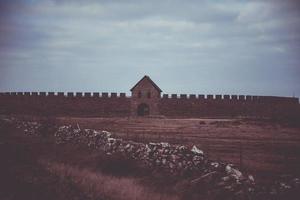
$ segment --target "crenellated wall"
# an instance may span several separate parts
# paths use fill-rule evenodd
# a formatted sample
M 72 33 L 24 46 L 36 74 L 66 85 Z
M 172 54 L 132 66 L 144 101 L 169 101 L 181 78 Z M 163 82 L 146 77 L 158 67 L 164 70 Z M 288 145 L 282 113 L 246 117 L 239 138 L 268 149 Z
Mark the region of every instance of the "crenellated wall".
M 237 102 L 248 102 L 273 103 L 286 103 L 299 104 L 299 99 L 294 97 L 287 97 L 267 96 L 261 96 L 241 95 L 214 95 L 210 94 L 206 95 L 202 94 L 197 95 L 193 94 L 163 94 L 161 98 L 162 99 L 170 99 L 187 100 L 187 99 L 192 101 L 193 100 L 209 100 L 228 102 L 226 101 Z
M 0 93 L 0 114 L 30 114 L 68 116 L 97 116 L 101 117 L 118 116 L 132 116 L 131 104 L 132 98 L 123 93 L 76 92 L 22 92 L 7 92 L 5 93 Z M 158 100 L 158 107 L 159 115 L 163 115 L 169 117 L 220 117 L 243 116 L 254 116 L 261 117 L 284 116 L 293 115 L 298 112 L 300 107 L 298 98 L 284 97 L 237 95 L 220 95 L 170 94 L 172 95 L 164 94 Z
M 13 92 L 9 93 L 0 93 L 0 113 L 11 114 L 11 113 L 24 114 L 56 115 L 61 116 L 69 115 L 76 116 L 128 116 L 130 112 L 130 98 L 127 97 L 125 93 L 119 93 L 121 94 L 113 93 L 96 93 L 84 92 L 86 93 L 76 92 L 77 93 L 69 92 L 65 93 L 61 92 L 31 92 L 22 93 L 20 92 L 16 93 Z
M 178 95 L 176 94 L 167 95 L 169 94 L 163 94 L 162 98 L 160 99 L 159 108 L 161 114 L 167 116 L 172 117 L 176 117 L 180 116 L 185 117 L 216 117 L 245 116 L 270 117 L 278 115 L 293 115 L 297 112 L 299 112 L 299 102 L 298 98 L 282 97 L 265 96 L 235 95 L 201 95 L 189 94 L 191 95 L 183 94 Z

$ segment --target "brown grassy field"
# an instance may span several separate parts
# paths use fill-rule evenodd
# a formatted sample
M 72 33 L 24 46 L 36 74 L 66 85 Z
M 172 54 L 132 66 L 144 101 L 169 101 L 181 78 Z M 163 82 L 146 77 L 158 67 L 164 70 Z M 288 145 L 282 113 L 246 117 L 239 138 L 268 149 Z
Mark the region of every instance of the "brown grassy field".
M 78 125 L 82 128 L 88 128 L 111 131 L 120 137 L 137 141 L 155 141 L 185 144 L 188 145 L 195 144 L 205 151 L 206 154 L 210 159 L 231 162 L 246 170 L 262 176 L 272 176 L 275 174 L 283 174 L 290 173 L 299 175 L 300 163 L 300 128 L 281 123 L 277 123 L 266 120 L 225 119 L 167 119 L 145 118 L 64 118 L 62 117 L 57 119 L 59 124 L 69 124 Z
M 129 160 L 120 157 L 108 156 L 103 152 L 75 143 L 69 143 L 62 145 L 55 144 L 52 131 L 47 135 L 40 137 L 24 134 L 23 130 L 0 123 L 0 155 L 2 162 L 0 169 L 0 199 L 87 199 L 163 199 L 170 200 L 183 199 L 199 199 L 202 194 L 194 191 L 186 184 L 186 180 L 139 168 L 136 164 Z M 166 142 L 190 145 L 195 144 L 202 148 L 210 159 L 234 163 L 254 175 L 257 183 L 268 184 L 279 175 L 288 174 L 299 175 L 300 159 L 300 139 L 299 128 L 266 120 L 224 119 L 170 119 L 136 118 L 65 118 L 61 117 L 41 119 L 60 125 L 72 124 L 83 128 L 87 128 L 111 131 L 119 137 L 136 141 L 151 142 Z M 24 120 L 41 120 L 40 118 L 24 117 Z M 192 198 L 191 195 L 197 195 Z
M 103 200 L 126 200 L 130 199 L 157 200 L 163 199 L 170 200 L 179 200 L 178 193 L 172 192 L 168 190 L 164 190 L 164 183 L 159 183 L 150 175 L 145 171 L 140 171 L 134 167 L 134 163 L 129 163 L 125 160 L 113 159 L 109 159 L 101 152 L 77 144 L 56 145 L 49 136 L 47 138 L 25 135 L 23 131 L 6 125 L 0 122 L 0 155 L 1 159 L 0 172 L 0 199 L 18 200 L 22 199 L 39 200 L 65 200 L 69 199 L 80 200 L 87 200 L 92 199 Z M 172 189 L 169 183 L 167 187 Z

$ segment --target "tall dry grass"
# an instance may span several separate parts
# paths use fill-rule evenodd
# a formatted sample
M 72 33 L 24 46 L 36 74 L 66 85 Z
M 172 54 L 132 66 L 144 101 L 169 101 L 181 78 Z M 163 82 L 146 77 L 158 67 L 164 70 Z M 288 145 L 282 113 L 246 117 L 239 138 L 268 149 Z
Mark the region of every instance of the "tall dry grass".
M 62 179 L 68 179 L 77 185 L 79 189 L 92 199 L 125 200 L 178 200 L 179 198 L 174 195 L 165 193 L 155 192 L 138 182 L 137 178 L 129 177 L 116 177 L 104 174 L 100 172 L 94 172 L 88 169 L 81 169 L 77 167 L 61 163 L 52 162 L 43 160 L 41 163 L 49 172 L 54 174 L 58 176 Z

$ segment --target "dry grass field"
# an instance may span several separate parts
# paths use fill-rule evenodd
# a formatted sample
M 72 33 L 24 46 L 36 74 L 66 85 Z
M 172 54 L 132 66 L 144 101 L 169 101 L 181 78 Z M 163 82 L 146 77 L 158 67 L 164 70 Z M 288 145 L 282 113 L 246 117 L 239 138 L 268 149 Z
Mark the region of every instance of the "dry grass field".
M 188 187 L 186 180 L 141 168 L 132 161 L 120 157 L 108 156 L 103 152 L 74 143 L 59 145 L 54 142 L 53 129 L 47 131 L 50 133 L 40 137 L 24 134 L 24 130 L 18 129 L 14 126 L 0 123 L 0 155 L 2 162 L 0 169 L 0 199 L 9 199 L 13 200 L 24 199 L 50 199 L 101 199 L 113 200 L 128 199 L 164 199 L 168 200 L 187 199 L 199 199 L 202 195 L 203 199 L 214 199 L 207 195 Z M 39 121 L 50 122 L 52 129 L 55 125 L 65 125 L 70 124 L 82 128 L 86 128 L 110 131 L 118 137 L 135 141 L 152 142 L 167 142 L 188 145 L 195 144 L 204 151 L 206 156 L 215 161 L 222 161 L 236 164 L 239 168 L 254 175 L 257 184 L 267 185 L 283 175 L 289 174 L 295 177 L 300 175 L 300 128 L 282 123 L 277 123 L 267 120 L 223 119 L 169 119 L 147 118 L 75 118 L 65 117 L 40 119 L 36 117 L 22 117 L 18 116 L 21 121 Z
M 82 128 L 88 128 L 111 131 L 120 137 L 137 141 L 160 141 L 190 145 L 195 144 L 199 146 L 206 154 L 210 159 L 222 161 L 231 162 L 250 172 L 258 175 L 263 178 L 267 177 L 269 178 L 276 174 L 285 174 L 290 173 L 299 175 L 300 163 L 300 128 L 281 123 L 277 123 L 267 120 L 226 119 L 168 119 L 146 118 L 66 118 L 62 117 L 57 119 L 57 123 L 78 125 Z
M 4 124 L 0 122 L 0 156 L 1 160 L 0 171 L 0 200 L 19 200 L 23 199 L 38 200 L 67 200 L 71 199 L 78 200 L 130 200 L 128 199 L 158 200 L 162 199 L 169 200 L 179 200 L 178 193 L 172 192 L 164 189 L 164 183 L 159 183 L 165 179 L 156 180 L 145 171 L 141 171 L 134 167 L 134 163 L 130 163 L 123 160 L 116 160 L 109 159 L 101 152 L 84 147 L 80 145 L 71 144 L 67 145 L 56 145 L 51 138 L 44 138 L 33 136 L 25 135 L 23 131 Z M 171 188 L 170 184 L 165 188 Z

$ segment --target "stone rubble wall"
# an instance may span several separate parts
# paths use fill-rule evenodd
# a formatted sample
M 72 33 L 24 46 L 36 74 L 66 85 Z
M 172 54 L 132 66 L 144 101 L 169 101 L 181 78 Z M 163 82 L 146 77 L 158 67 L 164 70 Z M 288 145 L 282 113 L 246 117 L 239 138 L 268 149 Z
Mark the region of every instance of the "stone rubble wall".
M 74 127 L 70 125 L 65 125 L 57 128 L 54 134 L 56 144 L 75 143 L 85 145 L 91 148 L 104 152 L 109 156 L 115 154 L 120 154 L 136 161 L 149 169 L 156 170 L 176 176 L 185 178 L 187 174 L 193 174 L 195 178 L 189 182 L 193 187 L 202 186 L 204 184 L 209 185 L 210 190 L 224 194 L 231 195 L 233 199 L 273 199 L 300 190 L 300 182 L 299 178 L 291 177 L 281 180 L 276 181 L 273 185 L 263 186 L 257 185 L 253 176 L 241 172 L 238 168 L 231 164 L 227 163 L 211 161 L 205 156 L 204 152 L 194 145 L 191 148 L 184 145 L 176 145 L 163 142 L 157 143 L 141 143 L 123 140 L 115 137 L 112 133 L 105 131 L 101 131 L 90 129 L 82 129 L 78 126 Z M 26 122 L 13 119 L 6 119 L 6 122 L 15 124 L 17 128 L 24 130 L 24 133 L 30 135 L 40 135 L 39 131 L 43 125 L 38 122 Z

